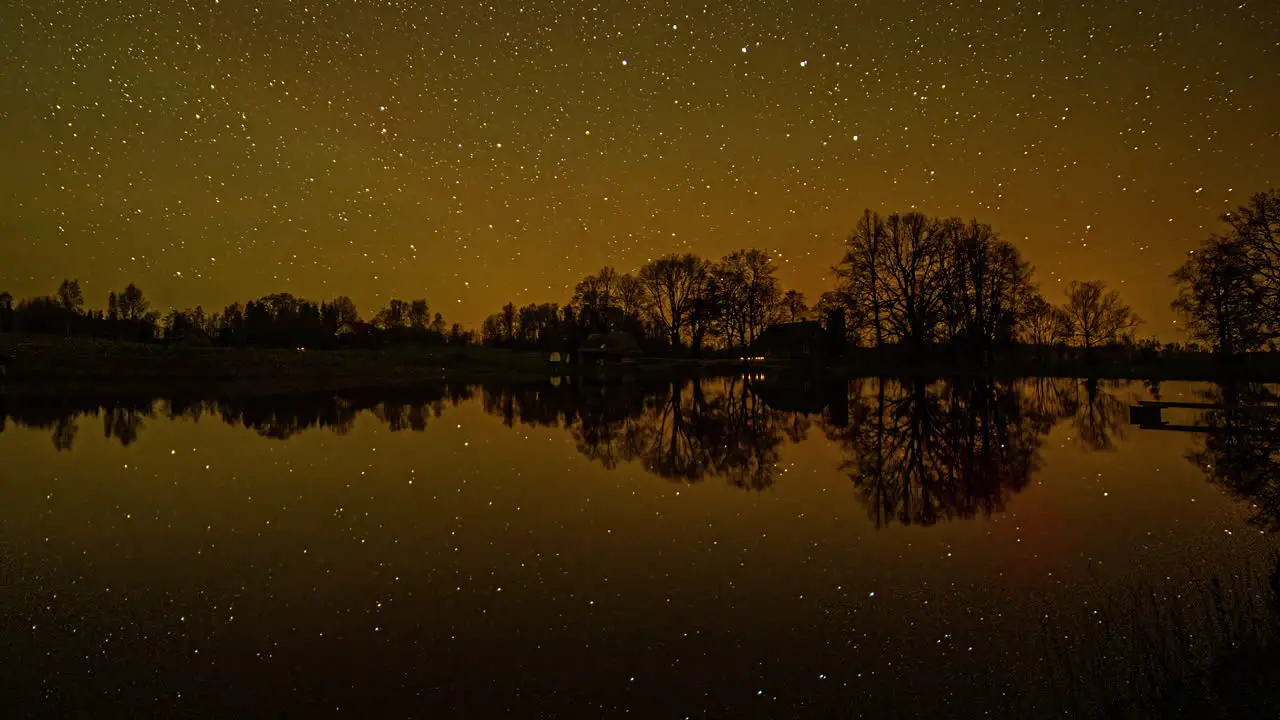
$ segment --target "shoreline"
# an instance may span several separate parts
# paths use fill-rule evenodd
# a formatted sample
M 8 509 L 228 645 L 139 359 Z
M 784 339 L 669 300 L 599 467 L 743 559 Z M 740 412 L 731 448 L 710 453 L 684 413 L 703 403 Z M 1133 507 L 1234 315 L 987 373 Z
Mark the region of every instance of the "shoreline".
M 857 349 L 827 362 L 773 359 L 750 362 L 724 358 L 645 357 L 606 366 L 551 363 L 545 353 L 467 346 L 398 347 L 373 349 L 300 350 L 143 344 L 75 338 L 0 335 L 0 357 L 9 358 L 0 387 L 8 394 L 128 394 L 162 392 L 213 394 L 250 394 L 409 389 L 438 383 L 545 382 L 554 377 L 604 383 L 665 380 L 758 373 L 770 377 L 836 380 L 875 377 L 924 379 L 951 377 L 1005 379 L 1031 377 L 1151 381 L 1280 382 L 1280 354 L 1262 354 L 1227 363 L 1205 353 L 1127 360 L 1104 356 L 1091 363 L 1072 362 L 1069 358 L 1018 357 L 1019 352 L 997 359 L 989 366 L 948 362 L 943 356 L 907 358 L 890 351 Z

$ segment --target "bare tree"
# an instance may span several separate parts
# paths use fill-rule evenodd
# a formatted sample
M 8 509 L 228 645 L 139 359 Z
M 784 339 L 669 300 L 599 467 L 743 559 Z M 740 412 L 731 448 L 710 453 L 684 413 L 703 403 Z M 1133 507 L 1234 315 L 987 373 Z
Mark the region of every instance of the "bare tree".
M 10 332 L 14 330 L 13 304 L 13 296 L 7 291 L 0 291 L 0 332 Z
M 1280 317 L 1280 188 L 1255 194 L 1248 203 L 1221 218 L 1233 228 L 1232 240 L 1241 246 L 1255 275 L 1258 288 L 1258 301 L 1270 320 L 1272 334 L 1280 333 L 1280 327 L 1275 327 L 1275 318 Z
M 417 299 L 410 302 L 407 314 L 408 324 L 415 329 L 425 330 L 430 319 L 429 310 L 429 306 L 425 299 Z
M 1141 319 L 1124 303 L 1117 290 L 1108 290 L 1104 281 L 1081 282 L 1072 280 L 1066 291 L 1067 300 L 1062 309 L 1069 340 L 1079 346 L 1088 349 L 1117 341 L 1121 336 L 1141 323 Z
M 123 320 L 140 320 L 145 318 L 150 307 L 150 303 L 146 299 L 142 291 L 134 284 L 130 283 L 118 297 L 119 314 Z
M 640 279 L 629 273 L 625 273 L 616 277 L 613 288 L 613 295 L 616 306 L 623 316 L 627 318 L 640 318 L 646 313 L 647 305 L 646 289 Z
M 1024 342 L 1034 345 L 1050 345 L 1055 344 L 1061 339 L 1057 331 L 1059 319 L 1052 304 L 1037 292 L 1030 295 L 1024 303 L 1022 314 L 1023 319 L 1020 325 L 1020 336 Z
M 1023 260 L 1015 247 L 999 238 L 990 226 L 973 221 L 966 224 L 957 219 L 943 223 L 943 231 L 947 234 L 950 253 L 944 293 L 944 322 L 948 329 L 948 337 L 975 351 L 987 353 L 995 346 L 1013 342 L 1017 326 L 1023 319 L 1022 314 L 1028 298 L 1033 294 L 1031 282 L 1031 266 Z
M 745 350 L 765 328 L 777 318 L 781 294 L 778 281 L 775 276 L 776 268 L 768 255 L 758 249 L 744 249 L 732 253 L 724 258 L 714 269 L 717 285 L 723 299 L 723 310 L 727 338 L 730 343 Z
M 572 304 L 576 311 L 576 318 L 588 331 L 604 331 L 610 329 L 613 314 L 616 309 L 615 298 L 615 282 L 619 276 L 613 268 L 606 266 L 597 273 L 586 277 L 576 285 Z
M 885 222 L 885 251 L 883 281 L 884 298 L 888 313 L 888 326 L 899 340 L 914 348 L 922 348 L 935 338 L 941 316 L 942 293 L 947 280 L 944 247 L 945 236 L 943 223 L 919 213 L 909 213 L 905 215 L 890 215 Z
M 1229 356 L 1261 347 L 1265 337 L 1263 315 L 1258 309 L 1263 305 L 1262 292 L 1244 246 L 1237 242 L 1214 236 L 1189 256 L 1186 261 L 1171 276 L 1179 286 L 1179 295 L 1170 306 L 1184 317 L 1186 330 L 1194 340 L 1212 344 L 1218 353 Z
M 845 341 L 854 346 L 860 346 L 866 338 L 866 332 L 872 325 L 871 313 L 866 304 L 860 303 L 846 292 L 839 290 L 823 292 L 813 309 L 822 317 L 831 318 L 836 311 L 843 312 L 845 320 Z
M 714 265 L 709 265 L 708 271 L 704 273 L 701 285 L 696 293 L 688 319 L 690 346 L 695 353 L 700 352 L 706 342 L 720 334 L 723 328 L 724 306 L 724 298 L 714 274 Z
M 1233 213 L 1222 215 L 1222 220 L 1232 228 L 1227 240 L 1242 251 L 1252 279 L 1254 291 L 1252 299 L 1261 317 L 1259 325 L 1263 343 L 1280 336 L 1280 189 L 1258 193 Z
M 410 316 L 410 304 L 400 299 L 392 299 L 375 315 L 374 324 L 383 329 L 401 328 L 407 324 Z
M 481 325 L 481 341 L 487 345 L 499 345 L 505 341 L 502 323 L 502 315 L 500 313 L 487 316 Z
M 502 339 L 509 343 L 513 342 L 516 336 L 516 330 L 518 313 L 513 303 L 509 302 L 503 306 L 499 315 L 499 329 Z
M 802 292 L 792 289 L 785 292 L 781 301 L 782 312 L 785 318 L 789 322 L 798 322 L 804 319 L 805 315 L 809 310 L 805 296 Z
M 84 304 L 84 297 L 78 279 L 64 279 L 58 288 L 57 297 L 59 303 L 62 308 L 69 313 L 78 314 L 82 311 Z
M 645 292 L 649 317 L 658 330 L 665 334 L 672 348 L 681 346 L 691 315 L 704 284 L 709 264 L 694 254 L 676 255 L 672 254 L 653 260 L 640 269 L 639 281 Z
M 340 328 L 355 325 L 361 320 L 356 306 L 353 300 L 347 296 L 338 296 L 332 300 L 330 305 L 337 321 L 337 327 Z
M 869 322 L 872 332 L 872 340 L 876 346 L 884 345 L 885 337 L 884 327 L 885 297 L 881 271 L 884 261 L 884 248 L 886 244 L 886 232 L 883 218 L 867 209 L 847 242 L 845 254 L 841 262 L 833 268 L 837 278 L 836 294 L 830 298 L 844 306 L 849 316 L 856 307 L 863 306 L 869 309 Z

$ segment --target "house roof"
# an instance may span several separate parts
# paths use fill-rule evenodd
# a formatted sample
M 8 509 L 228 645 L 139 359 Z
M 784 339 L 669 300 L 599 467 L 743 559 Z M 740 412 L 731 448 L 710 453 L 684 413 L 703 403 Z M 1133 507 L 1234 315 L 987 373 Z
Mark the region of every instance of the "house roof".
M 786 342 L 802 338 L 823 336 L 825 331 L 821 323 L 814 321 L 798 321 L 800 322 L 782 323 L 774 324 L 765 329 L 757 338 L 756 342 Z

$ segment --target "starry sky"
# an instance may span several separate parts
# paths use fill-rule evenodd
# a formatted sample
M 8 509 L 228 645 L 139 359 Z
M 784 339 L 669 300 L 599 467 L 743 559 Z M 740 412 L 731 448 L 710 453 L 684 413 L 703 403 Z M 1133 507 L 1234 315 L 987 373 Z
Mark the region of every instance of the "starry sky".
M 565 301 L 577 280 L 607 263 L 626 271 L 669 251 L 691 251 L 712 257 L 749 245 L 775 254 L 783 282 L 814 296 L 831 286 L 830 268 L 862 208 L 977 217 L 1019 245 L 1052 301 L 1068 279 L 1103 279 L 1120 288 L 1148 323 L 1141 332 L 1177 340 L 1168 275 L 1224 211 L 1280 181 L 1280 16 L 1271 3 L 1209 0 L 1042 2 L 873 0 L 818 2 L 460 2 L 321 0 L 7 0 L 0 8 L 0 288 L 21 295 L 52 292 L 62 277 L 80 277 L 91 306 L 102 307 L 107 292 L 136 280 L 158 307 L 225 304 L 278 291 L 319 299 L 348 293 L 367 317 L 389 297 L 424 297 L 448 319 L 473 326 L 504 301 Z

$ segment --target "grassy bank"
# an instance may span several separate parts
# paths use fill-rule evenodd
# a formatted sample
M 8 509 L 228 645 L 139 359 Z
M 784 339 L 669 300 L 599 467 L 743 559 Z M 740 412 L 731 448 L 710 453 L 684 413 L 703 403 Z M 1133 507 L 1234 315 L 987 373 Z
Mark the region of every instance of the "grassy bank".
M 213 385 L 244 384 L 283 389 L 407 384 L 470 375 L 546 376 L 551 365 L 540 355 L 469 347 L 392 348 L 372 350 L 307 351 L 278 349 L 206 347 L 118 342 L 78 338 L 0 336 L 0 356 L 8 356 L 7 377 L 9 385 L 50 384 L 93 386 L 168 385 Z
M 732 372 L 740 368 L 740 362 L 721 360 L 643 359 L 627 366 L 602 368 L 552 364 L 544 353 L 467 346 L 392 347 L 380 349 L 314 350 L 208 347 L 120 342 L 70 337 L 0 335 L 0 357 L 7 358 L 6 384 L 11 392 L 34 387 L 56 387 L 66 392 L 155 388 L 204 389 L 212 391 L 297 391 L 400 387 L 409 387 L 446 379 L 454 381 L 479 380 L 496 377 L 509 380 L 544 379 L 554 375 L 584 373 L 603 378 L 641 374 L 650 377 Z
M 646 379 L 738 373 L 746 367 L 740 360 L 724 359 L 643 358 L 622 366 L 601 367 L 552 364 L 544 353 L 477 347 L 437 346 L 339 350 L 311 350 L 207 347 L 119 342 L 70 337 L 0 335 L 0 358 L 7 358 L 7 385 L 11 392 L 25 386 L 57 386 L 67 391 L 167 387 L 244 391 L 297 391 L 409 386 L 445 379 L 454 381 L 493 378 L 534 380 L 572 373 L 605 380 L 640 376 Z M 989 365 L 959 362 L 942 355 L 906 357 L 892 351 L 856 349 L 828 362 L 769 360 L 751 363 L 751 369 L 774 373 L 792 373 L 830 377 L 939 377 L 968 375 L 1125 378 L 1163 380 L 1218 380 L 1225 379 L 1280 380 L 1280 354 L 1259 354 L 1226 365 L 1208 353 L 1185 353 L 1180 355 L 1101 357 L 1082 362 L 1079 358 L 1023 354 L 999 358 Z

